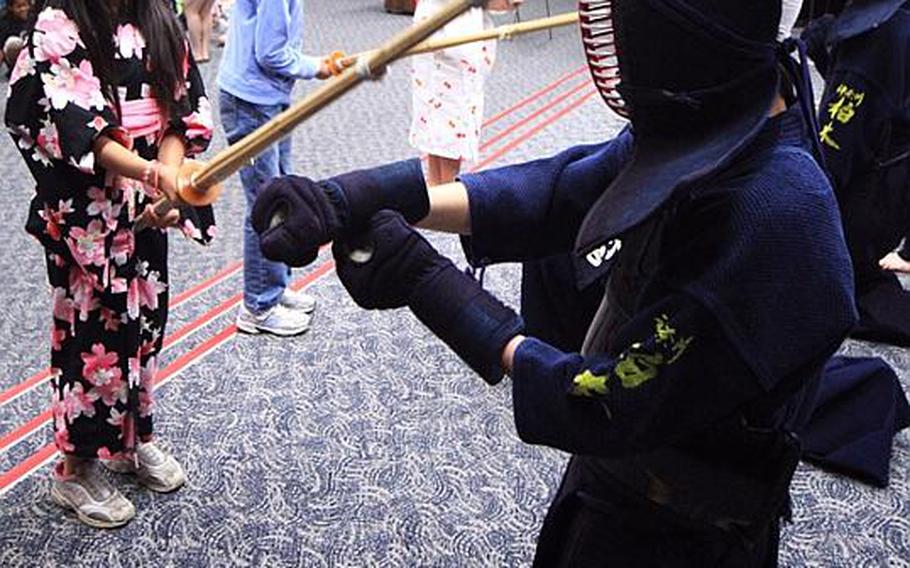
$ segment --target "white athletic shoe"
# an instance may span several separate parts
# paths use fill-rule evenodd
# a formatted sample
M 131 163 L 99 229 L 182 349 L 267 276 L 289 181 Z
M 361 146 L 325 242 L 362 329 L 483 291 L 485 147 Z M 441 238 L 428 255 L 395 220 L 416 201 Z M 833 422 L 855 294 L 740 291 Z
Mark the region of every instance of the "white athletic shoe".
M 312 313 L 316 307 L 316 298 L 301 291 L 296 291 L 286 288 L 278 303 L 292 310 L 300 310 L 306 313 Z
M 63 461 L 57 464 L 51 477 L 50 497 L 55 503 L 64 508 L 75 512 L 79 520 L 92 527 L 105 529 L 121 527 L 129 522 L 135 515 L 135 506 L 110 484 L 103 471 L 98 468 L 95 460 L 84 460 L 75 466 L 73 474 L 68 477 L 63 475 Z
M 269 333 L 280 336 L 292 336 L 301 334 L 307 331 L 310 326 L 311 316 L 302 310 L 291 309 L 279 303 L 270 310 L 261 314 L 255 314 L 243 305 L 239 309 L 236 325 L 241 332 L 252 334 Z
M 186 483 L 186 474 L 179 462 L 152 442 L 139 444 L 136 450 L 139 464 L 138 469 L 132 460 L 107 460 L 102 462 L 107 469 L 119 473 L 135 474 L 139 483 L 151 490 L 160 493 L 167 493 L 177 490 Z

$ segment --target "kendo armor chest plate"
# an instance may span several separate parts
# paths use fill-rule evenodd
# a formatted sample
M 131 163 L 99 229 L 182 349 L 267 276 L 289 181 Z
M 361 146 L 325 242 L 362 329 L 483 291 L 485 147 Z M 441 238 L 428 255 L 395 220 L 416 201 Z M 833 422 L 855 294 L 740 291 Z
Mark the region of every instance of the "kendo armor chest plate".
M 669 515 L 677 518 L 680 525 L 696 529 L 733 531 L 747 539 L 759 534 L 769 521 L 788 512 L 788 486 L 799 457 L 799 449 L 795 442 L 782 432 L 758 432 L 747 427 L 743 418 L 737 416 L 702 433 L 697 440 L 684 440 L 676 444 L 647 453 L 620 458 L 574 456 L 572 466 L 586 486 L 578 489 L 596 500 L 597 486 L 604 483 L 617 484 L 646 502 L 664 507 Z M 633 316 L 646 286 L 657 275 L 662 253 L 677 212 L 671 201 L 644 223 L 622 236 L 623 247 L 609 275 L 602 303 L 589 330 L 583 350 L 584 354 L 605 353 L 616 355 L 621 346 L 613 345 L 618 332 Z M 762 469 L 775 472 L 774 479 L 767 479 L 750 472 L 750 456 L 763 458 Z

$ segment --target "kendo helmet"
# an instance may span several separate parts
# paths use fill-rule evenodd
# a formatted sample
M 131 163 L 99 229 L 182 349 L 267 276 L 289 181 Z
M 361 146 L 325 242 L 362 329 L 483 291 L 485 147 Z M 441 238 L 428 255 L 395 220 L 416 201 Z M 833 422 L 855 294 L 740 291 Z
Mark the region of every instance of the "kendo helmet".
M 671 107 L 687 107 L 696 111 L 717 112 L 697 103 L 709 97 L 720 100 L 729 98 L 731 83 L 747 81 L 756 67 L 775 67 L 775 41 L 781 17 L 781 0 L 754 0 L 747 2 L 732 2 L 728 0 L 582 0 L 580 12 L 583 39 L 592 75 L 603 98 L 612 109 L 623 116 L 633 117 L 635 106 L 657 111 L 662 115 Z M 636 129 L 658 127 L 671 128 L 676 120 L 693 115 L 691 110 L 675 116 L 675 120 L 643 112 L 634 122 Z
M 605 103 L 615 112 L 630 119 L 634 136 L 633 157 L 586 217 L 575 248 L 581 258 L 642 221 L 673 195 L 676 189 L 705 178 L 726 165 L 755 138 L 766 122 L 781 85 L 781 49 L 776 40 L 781 19 L 781 0 L 579 0 L 581 34 L 592 78 Z

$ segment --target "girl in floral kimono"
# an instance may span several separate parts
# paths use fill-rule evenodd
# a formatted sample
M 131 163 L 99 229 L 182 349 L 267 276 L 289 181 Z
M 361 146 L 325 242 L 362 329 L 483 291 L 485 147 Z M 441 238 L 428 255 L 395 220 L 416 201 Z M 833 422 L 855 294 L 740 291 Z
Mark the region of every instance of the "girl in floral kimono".
M 204 244 L 215 234 L 211 208 L 186 208 L 158 218 L 149 206 L 159 195 L 176 196 L 178 169 L 185 157 L 205 150 L 212 132 L 211 115 L 200 76 L 166 0 L 47 0 L 12 73 L 6 117 L 7 125 L 37 184 L 26 228 L 44 247 L 53 300 L 51 339 L 54 439 L 64 457 L 52 474 L 51 498 L 93 527 L 121 527 L 135 515 L 134 506 L 112 486 L 98 466 L 98 459 L 111 470 L 136 474 L 138 481 L 158 493 L 176 490 L 186 481 L 181 465 L 152 441 L 153 389 L 168 311 L 167 228 L 178 224 L 186 235 Z M 138 232 L 135 222 L 145 215 L 152 227 Z
M 427 184 L 437 185 L 453 181 L 459 172 L 463 159 L 478 163 L 481 126 L 483 121 L 484 83 L 495 62 L 496 40 L 463 45 L 413 57 L 412 94 L 413 109 L 410 136 L 410 144 L 428 156 L 427 169 Z M 493 25 L 487 10 L 472 8 L 446 25 L 433 39 L 476 33 Z M 427 19 L 446 4 L 446 0 L 419 0 L 414 15 L 415 23 Z M 495 0 L 487 5 L 492 11 L 510 10 L 524 0 Z

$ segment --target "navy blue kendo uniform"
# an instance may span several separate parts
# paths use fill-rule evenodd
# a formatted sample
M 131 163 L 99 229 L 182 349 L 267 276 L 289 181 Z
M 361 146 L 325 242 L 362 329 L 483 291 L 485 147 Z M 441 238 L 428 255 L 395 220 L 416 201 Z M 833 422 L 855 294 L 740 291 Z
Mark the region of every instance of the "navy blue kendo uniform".
M 535 563 L 540 566 L 756 566 L 777 564 L 778 520 L 788 512 L 788 487 L 801 452 L 792 427 L 805 419 L 806 401 L 813 400 L 821 371 L 855 321 L 852 274 L 833 191 L 813 157 L 805 91 L 791 110 L 767 118 L 780 84 L 780 68 L 794 69 L 773 44 L 780 18 L 779 2 L 734 3 L 711 0 L 652 0 L 613 4 L 600 0 L 581 3 L 581 18 L 595 81 L 611 108 L 631 115 L 633 128 L 604 144 L 571 148 L 549 159 L 463 176 L 470 208 L 471 233 L 464 250 L 474 264 L 545 259 L 568 254 L 580 285 L 601 287 L 596 314 L 582 304 L 584 339 L 582 352 L 566 351 L 532 336 L 519 342 L 511 371 L 516 428 L 521 439 L 574 454 L 541 533 Z M 488 383 L 501 381 L 503 349 L 526 331 L 521 319 L 443 256 L 407 224 L 424 218 L 430 209 L 417 165 L 413 161 L 317 181 L 284 177 L 263 190 L 252 215 L 266 255 L 286 261 L 309 261 L 320 244 L 333 239 L 339 278 L 356 302 L 369 310 L 407 307 Z M 622 86 L 609 63 L 614 31 L 621 54 Z M 805 75 L 789 74 L 790 81 L 805 87 Z
M 588 329 L 603 298 L 603 281 L 578 289 L 572 254 L 564 253 L 528 261 L 523 263 L 522 271 L 520 312 L 525 324 L 525 333 L 564 351 L 573 352 L 581 349 Z M 586 156 L 572 168 L 585 168 L 587 177 L 595 181 L 588 194 L 579 196 L 577 207 L 584 207 L 585 202 L 593 202 L 604 183 L 608 183 L 627 162 L 631 154 L 633 138 L 630 131 L 626 130 L 607 146 L 612 150 L 606 154 L 602 145 L 574 148 L 568 151 L 573 156 Z M 475 267 L 489 264 L 490 260 L 471 253 L 470 239 L 463 239 L 467 255 Z
M 841 208 L 846 236 L 854 266 L 860 323 L 852 334 L 858 338 L 910 346 L 910 292 L 905 291 L 896 275 L 879 268 L 879 259 L 899 246 L 910 229 L 910 7 L 901 0 L 854 0 L 837 19 L 829 17 L 812 23 L 804 35 L 817 66 L 826 79 L 826 88 L 819 110 L 820 135 L 826 162 Z M 910 259 L 910 247 L 899 252 L 906 259 Z
M 731 166 L 708 183 L 678 194 L 644 223 L 621 236 L 622 247 L 611 260 L 604 315 L 589 333 L 590 356 L 565 353 L 533 338 L 520 346 L 512 374 L 516 425 L 522 440 L 570 451 L 574 456 L 542 532 L 538 552 L 539 565 L 583 565 L 604 557 L 626 566 L 642 561 L 641 537 L 647 535 L 650 558 L 659 564 L 703 552 L 725 562 L 730 565 L 747 565 L 776 556 L 776 516 L 783 512 L 789 477 L 800 455 L 782 433 L 799 417 L 803 398 L 813 396 L 821 370 L 853 321 L 850 270 L 840 231 L 835 200 L 812 157 L 798 112 L 794 110 L 767 123 L 762 133 Z M 498 262 L 544 257 L 571 245 L 573 224 L 589 206 L 585 194 L 617 174 L 601 165 L 626 158 L 621 137 L 593 156 L 570 160 L 574 150 L 550 160 L 464 176 L 471 203 L 472 232 L 467 253 L 474 259 Z M 751 537 L 755 550 L 730 545 L 745 534 L 716 528 L 725 524 L 755 530 Z M 813 242 L 813 250 L 794 244 Z
M 603 283 L 595 283 L 578 291 L 571 255 L 565 254 L 523 263 L 522 270 L 520 305 L 520 314 L 525 323 L 525 333 L 564 351 L 579 351 L 583 345 L 587 330 L 594 318 L 603 296 Z

